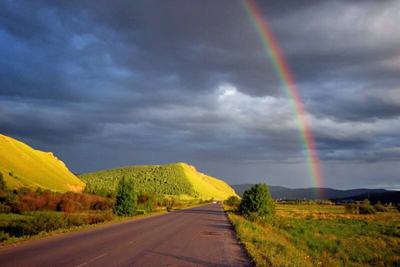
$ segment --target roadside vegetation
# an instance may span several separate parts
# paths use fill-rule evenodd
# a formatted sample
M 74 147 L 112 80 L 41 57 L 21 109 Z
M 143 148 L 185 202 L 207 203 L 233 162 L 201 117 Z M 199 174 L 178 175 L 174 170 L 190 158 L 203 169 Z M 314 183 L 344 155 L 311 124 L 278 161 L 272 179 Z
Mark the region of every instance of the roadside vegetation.
M 254 188 L 245 193 L 241 203 L 228 200 L 224 202 L 229 217 L 234 226 L 239 239 L 243 243 L 256 266 L 400 266 L 400 214 L 395 206 L 378 203 L 372 205 L 366 200 L 362 202 L 344 205 L 336 205 L 328 201 L 320 202 L 309 201 L 286 204 L 275 203 L 275 212 L 264 214 L 264 208 L 256 209 L 249 213 L 243 209 L 245 197 L 251 195 L 251 199 L 260 199 L 260 192 Z M 254 207 L 261 207 L 257 202 L 253 201 Z
M 23 188 L 15 189 L 11 190 L 7 188 L 1 173 L 0 174 L 0 243 L 10 243 L 51 232 L 63 230 L 67 231 L 72 228 L 87 226 L 119 219 L 123 217 L 149 214 L 153 212 L 178 209 L 198 204 L 208 202 L 201 200 L 183 200 L 173 196 L 168 196 L 138 192 L 131 182 L 123 177 L 119 182 L 116 190 L 117 194 L 115 197 L 107 197 L 84 193 L 75 193 L 71 192 L 63 193 L 53 192 L 48 190 Z

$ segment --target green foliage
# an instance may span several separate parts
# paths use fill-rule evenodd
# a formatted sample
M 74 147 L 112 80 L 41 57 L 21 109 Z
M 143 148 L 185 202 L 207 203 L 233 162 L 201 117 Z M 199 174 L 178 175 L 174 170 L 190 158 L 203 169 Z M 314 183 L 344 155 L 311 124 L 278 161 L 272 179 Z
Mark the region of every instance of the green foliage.
M 383 205 L 382 204 L 379 200 L 373 207 L 375 211 L 380 212 L 387 212 L 388 210 L 388 208 L 387 208 Z
M 3 238 L 5 241 L 10 236 L 14 237 L 29 236 L 38 234 L 42 232 L 49 232 L 54 230 L 87 224 L 96 224 L 113 219 L 113 216 L 111 212 L 99 212 L 79 214 L 69 214 L 58 212 L 51 212 L 48 211 L 44 212 L 34 212 L 26 213 L 26 215 L 7 214 L 7 218 L 0 218 L 0 240 L 1 238 L 1 232 L 7 238 Z
M 175 202 L 174 198 L 166 198 L 165 201 L 165 205 L 166 209 L 169 213 L 171 210 L 172 212 L 173 206 L 175 203 Z
M 159 203 L 161 204 L 162 200 L 165 197 L 152 193 L 140 193 L 137 198 L 137 209 L 140 210 L 144 210 L 147 212 L 151 212 L 156 208 Z
M 0 204 L 0 213 L 10 213 L 12 209 L 11 208 L 11 207 L 5 204 L 1 203 Z
M 7 190 L 7 187 L 2 173 L 0 171 L 0 191 L 4 191 Z
M 242 200 L 239 206 L 239 212 L 243 215 L 256 219 L 265 219 L 269 216 L 273 215 L 275 212 L 275 203 L 270 194 L 268 186 L 265 184 L 256 184 L 249 189 L 244 192 Z
M 224 204 L 229 206 L 232 207 L 238 207 L 240 203 L 240 199 L 236 196 L 230 196 L 229 198 L 224 201 Z
M 374 208 L 371 205 L 369 201 L 370 200 L 365 199 L 359 206 L 359 214 L 374 214 L 375 212 Z
M 350 204 L 346 204 L 345 207 L 345 212 L 351 214 L 358 214 L 359 212 L 359 207 L 358 205 L 353 203 L 348 203 Z
M 229 214 L 229 218 L 233 221 L 237 234 L 254 260 L 256 266 L 393 266 L 400 266 L 400 230 L 398 226 L 400 215 L 393 210 L 386 213 L 378 213 L 372 216 L 350 215 L 337 212 L 337 206 L 325 206 L 323 213 L 320 206 L 307 208 L 308 212 L 313 213 L 313 216 L 305 216 L 303 207 L 292 204 L 290 212 L 285 212 L 289 205 L 279 205 L 277 215 L 262 222 L 246 220 L 245 217 Z
M 13 221 L 2 229 L 12 236 L 17 236 L 15 237 L 34 235 L 44 231 L 50 231 L 65 227 L 66 225 L 62 215 L 54 212 L 40 212 L 35 215 L 27 220 Z
M 80 175 L 81 179 L 86 182 L 85 192 L 105 196 L 115 196 L 115 189 L 120 179 L 124 176 L 132 182 L 134 187 L 137 192 L 171 195 L 178 195 L 185 194 L 191 196 L 196 196 L 192 186 L 185 175 L 183 168 L 176 164 L 166 164 L 168 165 L 154 166 L 132 166 L 121 168 Z
M 147 213 L 146 210 L 143 210 L 140 209 L 136 210 L 135 214 L 138 215 L 145 215 Z
M 309 266 L 313 266 L 307 254 L 295 247 L 288 239 L 285 235 L 283 235 L 277 230 L 270 227 L 264 227 L 257 223 L 245 219 L 244 217 L 236 215 L 232 213 L 228 213 L 229 219 L 233 224 L 236 232 L 241 242 L 245 246 L 248 253 L 254 261 L 254 266 L 270 267 L 271 266 L 301 266 L 305 267 Z
M 281 218 L 279 224 L 274 224 L 287 234 L 295 246 L 305 251 L 315 259 L 330 259 L 330 261 L 336 261 L 336 265 L 344 266 L 357 264 L 364 265 L 375 265 L 373 263 L 378 260 L 382 260 L 382 254 L 378 255 L 376 251 L 379 245 L 386 253 L 390 253 L 386 257 L 385 261 L 390 261 L 395 259 L 389 255 L 394 255 L 400 251 L 398 248 L 394 248 L 390 246 L 400 234 L 398 229 L 393 225 L 387 225 L 374 222 L 346 219 L 315 220 L 287 218 Z
M 0 231 L 0 242 L 7 241 L 5 240 L 9 239 L 10 235 L 9 234 L 4 232 L 5 231 Z
M 136 195 L 134 190 L 133 183 L 125 178 L 125 176 L 123 176 L 119 182 L 117 189 L 116 195 L 116 199 L 114 208 L 114 212 L 118 215 L 122 216 L 126 216 L 133 215 L 135 211 L 136 201 Z

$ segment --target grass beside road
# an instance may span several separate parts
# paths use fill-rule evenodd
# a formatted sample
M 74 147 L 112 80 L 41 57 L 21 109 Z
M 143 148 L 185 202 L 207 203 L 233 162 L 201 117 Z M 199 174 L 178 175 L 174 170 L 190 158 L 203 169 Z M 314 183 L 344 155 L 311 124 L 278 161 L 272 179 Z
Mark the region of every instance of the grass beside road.
M 78 225 L 74 225 L 60 228 L 49 231 L 41 231 L 37 234 L 33 235 L 23 235 L 18 237 L 12 236 L 0 241 L 0 248 L 18 244 L 19 243 L 30 240 L 34 240 L 66 233 L 78 232 L 94 228 L 107 226 L 110 225 L 127 221 L 132 221 L 150 217 L 162 215 L 167 213 L 166 208 L 157 208 L 157 209 L 149 213 L 132 216 L 107 216 L 108 219 L 91 224 L 85 223 Z M 0 228 L 12 223 L 24 221 L 28 221 L 39 214 L 43 214 L 59 216 L 66 215 L 62 212 L 28 212 L 23 214 L 0 214 Z M 185 204 L 181 203 L 172 209 L 175 210 L 187 209 L 204 205 L 210 203 L 198 203 L 188 202 Z M 93 212 L 86 212 L 79 214 L 74 214 L 74 216 L 88 216 L 90 213 L 93 214 Z M 0 230 L 0 239 L 2 234 Z
M 84 223 L 84 224 L 63 227 L 56 229 L 48 231 L 41 231 L 37 234 L 31 235 L 23 235 L 18 237 L 14 236 L 9 237 L 5 239 L 0 242 L 0 248 L 6 247 L 30 240 L 34 240 L 66 233 L 78 232 L 93 228 L 100 227 L 122 222 L 127 221 L 135 220 L 147 217 L 155 216 L 167 213 L 165 209 L 161 210 L 157 210 L 151 213 L 146 214 L 127 217 L 115 216 L 109 217 L 109 219 L 99 222 L 91 224 Z M 31 213 L 29 214 L 0 214 L 0 221 L 2 225 L 15 222 L 32 219 L 35 214 Z M 60 216 L 64 215 L 60 212 L 45 212 L 48 213 L 57 214 Z
M 346 214 L 343 206 L 312 204 L 314 205 L 278 205 L 276 217 L 264 223 L 250 221 L 232 212 L 227 212 L 239 238 L 244 245 L 257 266 L 400 266 L 400 214 L 396 209 L 391 209 L 387 212 L 365 215 Z

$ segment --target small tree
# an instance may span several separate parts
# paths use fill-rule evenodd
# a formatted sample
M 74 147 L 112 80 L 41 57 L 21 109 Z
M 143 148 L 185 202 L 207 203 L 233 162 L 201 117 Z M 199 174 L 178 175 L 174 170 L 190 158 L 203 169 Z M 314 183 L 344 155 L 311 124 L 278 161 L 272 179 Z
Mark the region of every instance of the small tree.
M 359 206 L 359 214 L 374 214 L 375 212 L 374 208 L 371 205 L 369 200 L 367 199 L 365 199 Z
M 119 182 L 117 187 L 116 198 L 114 209 L 114 213 L 121 216 L 126 216 L 133 215 L 135 211 L 136 201 L 136 196 L 133 185 L 131 181 L 125 179 L 125 177 L 122 177 Z
M 5 181 L 1 172 L 0 173 L 0 203 L 5 202 L 7 198 L 8 193 L 7 190 Z
M 387 212 L 388 210 L 388 208 L 384 206 L 381 202 L 382 201 L 378 201 L 373 207 L 375 211 L 380 212 Z
M 265 184 L 257 184 L 252 187 L 244 192 L 242 200 L 239 206 L 239 211 L 241 214 L 251 218 L 259 218 L 264 219 L 269 216 L 273 215 L 275 212 L 275 203 L 270 194 L 268 186 Z
M 6 182 L 5 181 L 2 173 L 0 171 L 0 190 L 5 191 L 7 190 Z
M 236 196 L 231 196 L 225 200 L 224 203 L 224 204 L 229 206 L 232 207 L 238 207 L 240 203 L 240 199 Z

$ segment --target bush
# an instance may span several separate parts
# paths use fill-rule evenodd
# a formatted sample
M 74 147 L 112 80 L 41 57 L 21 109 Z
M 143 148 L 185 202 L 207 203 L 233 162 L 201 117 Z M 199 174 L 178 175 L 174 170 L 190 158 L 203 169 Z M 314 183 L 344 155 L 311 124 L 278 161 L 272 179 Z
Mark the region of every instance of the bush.
M 353 214 L 357 214 L 359 213 L 359 209 L 358 205 L 354 204 L 347 204 L 345 207 L 346 214 L 347 213 Z
M 244 192 L 242 200 L 239 206 L 239 212 L 243 215 L 251 219 L 261 219 L 263 220 L 270 216 L 274 215 L 275 211 L 275 205 L 274 201 L 271 196 L 267 184 L 257 184 L 252 187 Z
M 110 212 L 106 212 L 91 214 L 87 216 L 85 221 L 86 223 L 92 225 L 90 224 L 95 224 L 104 222 L 112 220 L 114 217 L 111 211 Z
M 54 230 L 65 227 L 66 226 L 65 221 L 62 215 L 61 214 L 51 213 L 42 213 L 38 215 L 40 216 L 36 216 L 31 222 L 33 226 L 37 233 L 44 231 L 48 232 Z
M 10 213 L 11 211 L 11 207 L 2 203 L 0 203 L 0 213 Z
M 229 206 L 232 207 L 238 207 L 240 203 L 240 199 L 236 196 L 230 196 L 229 198 L 224 201 L 224 204 Z
M 146 214 L 146 210 L 137 210 L 136 213 L 136 215 L 145 215 Z
M 95 210 L 103 210 L 101 211 L 112 209 L 113 204 L 112 203 L 111 201 L 96 201 L 93 205 L 92 209 Z
M 5 191 L 7 190 L 7 187 L 5 181 L 3 177 L 3 175 L 0 171 L 0 190 Z
M 133 215 L 135 211 L 136 199 L 136 195 L 134 191 L 133 185 L 131 181 L 127 180 L 126 180 L 124 176 L 120 181 L 118 185 L 116 196 L 116 200 L 114 208 L 114 212 L 118 215 L 122 216 Z
M 373 206 L 374 210 L 378 212 L 387 212 L 388 210 L 385 206 L 384 207 L 380 201 L 378 201 L 378 203 Z
M 64 217 L 64 219 L 66 223 L 67 226 L 80 226 L 86 224 L 86 221 L 81 217 L 83 216 L 78 215 L 66 214 Z
M 4 232 L 5 231 L 0 231 L 0 242 L 6 241 L 10 237 L 9 234 Z
M 41 213 L 36 215 L 31 219 L 26 220 L 14 221 L 5 227 L 4 228 L 5 232 L 17 237 L 24 236 L 35 235 L 41 232 L 46 231 L 50 231 L 58 229 L 67 226 L 62 214 L 53 213 L 44 212 L 46 213 Z
M 173 210 L 173 206 L 175 203 L 175 199 L 173 198 L 165 198 L 164 200 L 164 204 L 166 208 L 167 212 L 169 212 Z
M 154 194 L 140 193 L 137 200 L 138 207 L 150 212 L 154 210 L 157 206 L 158 201 L 159 203 L 158 196 Z
M 359 206 L 359 214 L 374 214 L 375 212 L 374 208 L 371 205 L 368 199 L 364 200 Z

